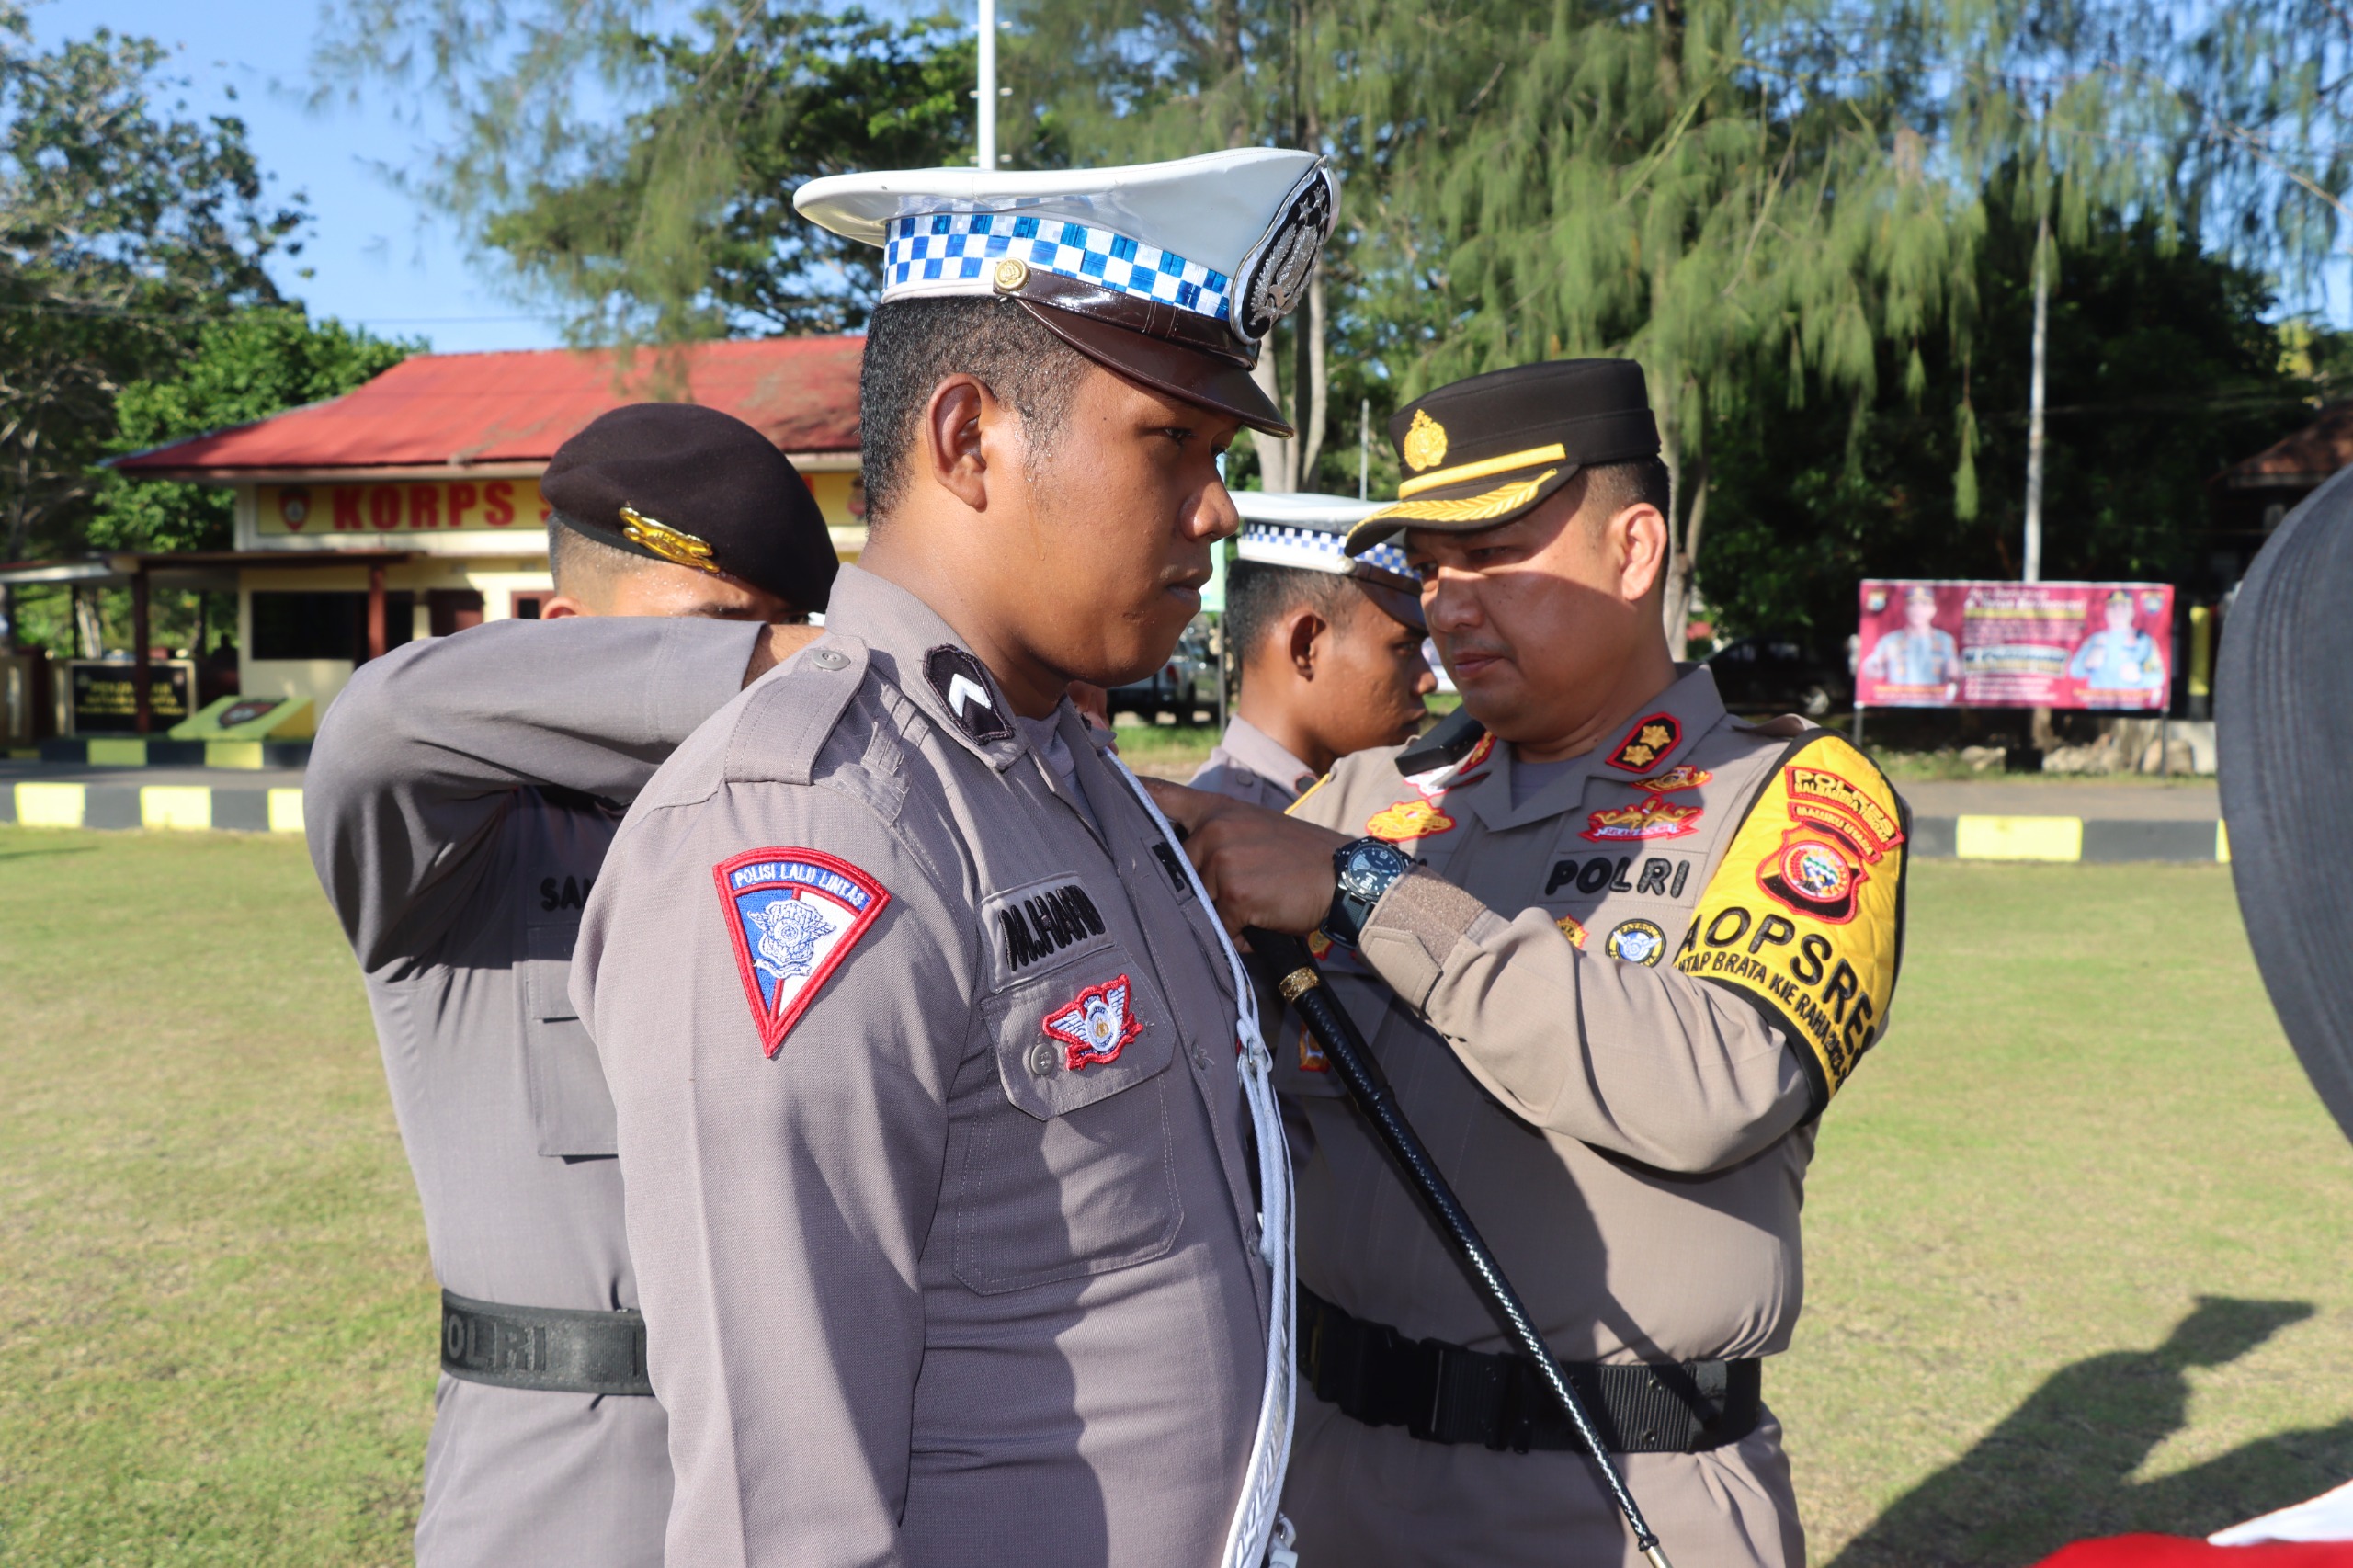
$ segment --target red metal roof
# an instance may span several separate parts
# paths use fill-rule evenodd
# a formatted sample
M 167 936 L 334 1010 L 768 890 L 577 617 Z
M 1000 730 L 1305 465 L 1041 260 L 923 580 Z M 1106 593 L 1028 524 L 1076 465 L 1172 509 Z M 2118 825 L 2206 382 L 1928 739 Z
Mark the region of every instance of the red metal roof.
M 2231 489 L 2268 488 L 2311 489 L 2353 461 L 2353 403 L 2338 403 L 2324 408 L 2312 424 L 2218 474 L 2211 483 Z
M 416 356 L 342 397 L 119 459 L 115 469 L 153 478 L 228 471 L 411 467 L 545 462 L 561 444 L 600 414 L 623 403 L 652 399 L 667 380 L 667 397 L 721 409 L 750 423 L 789 453 L 855 451 L 858 445 L 858 385 L 864 338 L 844 336 L 705 343 L 634 352 L 553 350 Z

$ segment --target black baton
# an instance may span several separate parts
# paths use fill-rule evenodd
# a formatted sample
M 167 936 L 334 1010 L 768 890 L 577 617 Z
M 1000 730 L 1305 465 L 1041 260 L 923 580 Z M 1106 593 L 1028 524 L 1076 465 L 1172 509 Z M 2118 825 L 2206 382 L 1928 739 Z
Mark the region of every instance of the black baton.
M 1604 1449 L 1589 1417 L 1538 1333 L 1528 1312 L 1396 1101 L 1393 1092 L 1345 1009 L 1335 1000 L 1303 942 L 1297 937 L 1252 928 L 1245 934 L 1253 950 L 1279 979 L 1279 993 L 1299 1013 L 1347 1086 L 1352 1099 L 1430 1210 L 1475 1287 L 1504 1321 L 1522 1355 L 1531 1361 L 1599 1468 L 1606 1484 L 1651 1568 L 1670 1568 L 1669 1562 L 1611 1459 Z

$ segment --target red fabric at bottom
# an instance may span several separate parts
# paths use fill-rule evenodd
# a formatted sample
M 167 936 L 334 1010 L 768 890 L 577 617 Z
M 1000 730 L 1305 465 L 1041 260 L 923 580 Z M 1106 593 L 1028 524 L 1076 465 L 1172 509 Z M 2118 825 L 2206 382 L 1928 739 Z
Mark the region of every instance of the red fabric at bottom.
M 2152 1535 L 2135 1535 L 2075 1543 L 2045 1560 L 2038 1568 L 2353 1568 L 2353 1542 L 2276 1543 L 2221 1548 L 2196 1540 Z

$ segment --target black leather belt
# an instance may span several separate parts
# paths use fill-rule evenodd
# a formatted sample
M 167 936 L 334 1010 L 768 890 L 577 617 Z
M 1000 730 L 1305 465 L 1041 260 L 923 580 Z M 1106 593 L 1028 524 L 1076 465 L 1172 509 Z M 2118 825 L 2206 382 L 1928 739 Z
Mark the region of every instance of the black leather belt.
M 442 1291 L 441 1368 L 451 1377 L 501 1387 L 607 1395 L 649 1396 L 654 1392 L 646 1373 L 646 1332 L 642 1314 L 630 1308 L 612 1312 L 516 1307 L 476 1301 Z
M 1517 1356 L 1481 1353 L 1434 1339 L 1409 1340 L 1389 1326 L 1358 1319 L 1301 1287 L 1297 1294 L 1300 1372 L 1317 1395 L 1367 1426 L 1403 1425 L 1415 1438 L 1445 1443 L 1477 1443 L 1496 1450 L 1584 1449 L 1529 1363 Z M 1736 1442 L 1755 1429 L 1761 1417 L 1761 1361 L 1748 1359 L 1654 1364 L 1561 1363 L 1567 1380 L 1583 1402 L 1608 1451 L 1614 1453 L 1697 1453 Z

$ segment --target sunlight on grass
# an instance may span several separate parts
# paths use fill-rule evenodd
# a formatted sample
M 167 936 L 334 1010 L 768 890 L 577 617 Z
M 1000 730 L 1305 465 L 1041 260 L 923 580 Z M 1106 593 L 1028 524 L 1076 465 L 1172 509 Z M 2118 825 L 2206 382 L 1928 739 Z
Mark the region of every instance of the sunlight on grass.
M 2345 1220 L 2353 1161 L 2279 1039 L 2245 949 L 2225 868 L 1927 864 L 1918 867 L 1896 1028 L 1827 1114 L 1810 1187 L 1808 1305 L 1792 1350 L 1768 1370 L 1768 1396 L 1786 1422 L 1816 1562 L 1859 1568 L 2026 1563 L 2070 1537 L 2141 1528 L 2201 1533 L 2353 1476 L 2353 1291 Z M 52 1564 L 391 1564 L 407 1562 L 433 1380 L 434 1293 L 358 982 L 296 841 L 242 836 L 0 832 L 0 1562 Z

